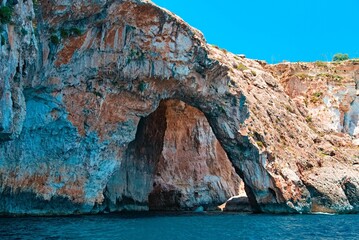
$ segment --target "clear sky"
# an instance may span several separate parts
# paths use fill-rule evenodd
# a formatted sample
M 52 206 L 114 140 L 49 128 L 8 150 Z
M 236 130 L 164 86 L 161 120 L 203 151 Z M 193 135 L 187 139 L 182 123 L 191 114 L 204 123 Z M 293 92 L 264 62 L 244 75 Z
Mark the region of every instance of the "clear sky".
M 359 0 L 245 0 L 152 0 L 157 4 L 173 12 L 178 15 L 191 25 L 197 28 L 203 32 L 207 41 L 235 53 L 242 53 L 251 58 L 265 60 L 270 63 L 280 62 L 284 60 L 291 61 L 314 61 L 318 60 L 329 61 L 335 53 L 348 53 L 351 58 L 359 58 Z

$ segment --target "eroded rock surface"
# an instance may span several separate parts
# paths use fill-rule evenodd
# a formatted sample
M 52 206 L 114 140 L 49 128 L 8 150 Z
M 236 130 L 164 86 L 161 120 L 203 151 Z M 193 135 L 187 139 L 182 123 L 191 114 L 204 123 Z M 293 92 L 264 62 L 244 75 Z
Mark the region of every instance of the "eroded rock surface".
M 227 181 L 235 182 L 229 164 L 220 162 L 225 153 L 216 148 L 216 155 L 197 144 L 196 153 L 173 148 L 180 142 L 185 149 L 190 148 L 190 138 L 170 134 L 178 126 L 183 126 L 187 122 L 175 121 L 164 132 L 162 118 L 175 116 L 176 107 L 171 114 L 162 112 L 156 123 L 143 124 L 151 113 L 157 114 L 162 111 L 160 101 L 168 99 L 180 100 L 203 113 L 220 144 L 243 181 L 252 210 L 266 212 L 308 212 L 313 211 L 358 212 L 359 150 L 352 138 L 357 138 L 357 98 L 353 96 L 352 86 L 317 85 L 289 77 L 287 65 L 281 71 L 279 66 L 273 67 L 259 61 L 242 58 L 207 44 L 201 33 L 189 26 L 178 17 L 148 1 L 130 0 L 59 1 L 38 1 L 33 19 L 33 1 L 19 0 L 15 7 L 14 23 L 2 25 L 6 43 L 1 49 L 0 75 L 1 79 L 0 178 L 1 194 L 0 212 L 16 214 L 61 214 L 99 212 L 107 206 L 109 210 L 117 210 L 134 203 L 146 209 L 146 193 L 157 191 L 158 185 L 164 190 L 174 191 L 155 200 L 154 208 L 161 207 L 161 199 L 175 199 L 175 206 L 189 207 L 221 199 L 236 190 Z M 315 118 L 317 102 L 306 105 L 296 98 L 308 96 L 323 86 L 328 91 L 337 92 L 338 97 L 322 100 L 330 110 L 319 110 L 324 117 Z M 128 184 L 123 188 L 111 187 L 110 183 L 122 181 L 128 177 L 117 173 L 124 167 L 133 174 L 142 173 L 145 181 Z M 201 169 L 198 173 L 190 171 L 196 166 L 187 162 L 182 166 L 181 159 L 199 155 Z M 205 144 L 212 140 L 204 126 L 195 138 Z M 164 147 L 145 141 L 162 138 Z M 329 114 L 328 119 L 340 118 L 329 124 L 324 115 Z M 186 186 L 177 182 L 188 176 Z M 354 66 L 345 78 L 351 80 L 350 73 L 356 71 Z M 208 175 L 211 183 L 203 190 Z M 314 94 L 319 99 L 328 93 Z M 176 175 L 171 178 L 170 171 L 176 171 Z M 26 32 L 20 31 L 24 24 Z M 343 63 L 343 68 L 352 66 Z M 333 128 L 333 133 L 326 133 Z M 213 162 L 216 157 L 218 164 Z
M 140 121 L 135 140 L 130 144 L 121 167 L 115 172 L 106 189 L 108 200 L 107 204 L 111 211 L 124 209 L 129 210 L 193 210 L 201 205 L 207 209 L 213 209 L 231 197 L 239 194 L 240 179 L 234 170 L 225 152 L 214 135 L 204 115 L 198 110 L 180 101 L 172 100 L 162 101 L 156 111 Z
M 162 198 L 166 199 L 174 191 L 180 195 L 180 199 L 173 203 L 179 205 L 181 209 L 194 209 L 200 205 L 207 209 L 215 208 L 231 197 L 239 194 L 241 180 L 235 171 L 225 152 L 215 136 L 209 124 L 202 113 L 198 110 L 181 102 L 170 100 L 164 103 L 167 107 L 166 115 L 167 127 L 164 137 L 164 143 L 162 155 L 156 169 L 155 186 L 150 195 L 150 208 L 155 209 L 166 209 L 166 200 L 163 205 Z
M 342 133 L 346 133 L 353 137 L 353 141 L 359 138 L 359 105 L 359 60 L 354 59 L 343 62 L 336 62 L 330 63 L 326 62 L 304 63 L 285 63 L 274 65 L 268 65 L 267 67 L 280 81 L 284 88 L 286 93 L 296 102 L 299 107 L 306 107 L 307 121 L 321 126 L 322 130 L 328 133 L 333 132 Z

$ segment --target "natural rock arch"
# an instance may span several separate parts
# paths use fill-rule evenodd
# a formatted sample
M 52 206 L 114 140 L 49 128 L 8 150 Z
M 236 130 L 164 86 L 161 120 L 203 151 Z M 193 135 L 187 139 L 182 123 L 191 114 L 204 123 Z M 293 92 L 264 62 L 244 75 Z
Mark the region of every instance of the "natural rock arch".
M 70 79 L 68 85 L 73 85 L 75 81 L 87 86 L 86 91 L 72 88 L 63 88 L 64 100 L 68 112 L 75 112 L 79 110 L 78 106 L 82 104 L 82 99 L 74 99 L 74 95 L 79 96 L 83 95 L 87 97 L 91 92 L 104 97 L 103 112 L 96 113 L 93 117 L 100 116 L 106 120 L 106 111 L 111 111 L 116 101 L 128 104 L 130 107 L 122 106 L 123 112 L 114 116 L 108 116 L 107 121 L 102 121 L 94 127 L 93 123 L 87 124 L 96 131 L 101 138 L 106 138 L 107 133 L 102 130 L 110 127 L 109 122 L 113 124 L 129 118 L 126 114 L 144 116 L 153 111 L 161 100 L 169 97 L 179 99 L 201 110 L 206 116 L 215 134 L 227 153 L 232 162 L 243 178 L 246 185 L 251 202 L 259 202 L 266 206 L 279 204 L 283 207 L 279 211 L 289 211 L 286 206 L 281 192 L 277 190 L 272 178 L 265 168 L 268 152 L 260 153 L 260 148 L 247 136 L 242 136 L 240 128 L 247 125 L 247 121 L 250 115 L 246 96 L 242 92 L 241 86 L 231 69 L 233 64 L 241 64 L 239 60 L 233 59 L 223 64 L 224 53 L 215 49 L 211 52 L 208 46 L 204 45 L 204 40 L 201 34 L 187 25 L 181 20 L 149 3 L 127 1 L 122 3 L 114 3 L 108 9 L 108 21 L 99 25 L 86 26 L 87 32 L 81 36 L 66 40 L 59 50 L 53 67 L 57 70 L 50 72 L 46 79 Z M 84 134 L 85 130 L 82 126 L 84 117 L 78 116 L 69 116 L 69 120 Z M 274 88 L 278 87 L 269 75 L 263 75 Z M 266 82 L 260 77 L 258 85 L 268 86 Z M 253 136 L 261 141 L 261 134 Z M 267 87 L 265 91 L 274 91 Z M 140 121 L 137 117 L 134 122 Z M 81 77 L 77 76 L 81 71 Z M 246 86 L 249 82 L 243 82 Z
M 163 100 L 154 112 L 139 121 L 135 138 L 128 146 L 120 167 L 116 170 L 106 186 L 106 207 L 108 211 L 131 210 L 177 210 L 192 210 L 200 206 L 211 211 L 231 197 L 238 195 L 241 182 L 227 156 L 217 140 L 203 114 L 196 109 L 178 100 Z

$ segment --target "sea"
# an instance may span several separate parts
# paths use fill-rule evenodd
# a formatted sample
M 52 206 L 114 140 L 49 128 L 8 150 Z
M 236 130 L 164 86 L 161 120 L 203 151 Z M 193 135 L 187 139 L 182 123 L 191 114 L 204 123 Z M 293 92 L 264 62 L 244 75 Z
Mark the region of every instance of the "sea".
M 95 215 L 63 217 L 34 217 L 0 218 L 0 239 L 96 239 L 127 240 L 146 239 L 156 240 L 177 239 L 220 240 L 247 239 L 359 239 L 359 215 L 284 215 L 229 213 L 163 213 L 149 212 L 147 213 L 130 213 Z

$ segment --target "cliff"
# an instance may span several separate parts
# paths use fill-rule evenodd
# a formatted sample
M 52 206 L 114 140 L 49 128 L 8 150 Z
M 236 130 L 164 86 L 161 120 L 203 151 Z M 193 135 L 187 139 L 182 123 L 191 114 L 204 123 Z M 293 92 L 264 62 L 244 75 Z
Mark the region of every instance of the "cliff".
M 192 209 L 198 206 L 213 207 L 239 191 L 240 175 L 253 210 L 263 212 L 357 212 L 359 208 L 359 168 L 358 129 L 357 62 L 351 61 L 339 64 L 306 63 L 269 65 L 263 62 L 242 58 L 207 44 L 201 33 L 176 16 L 148 1 L 133 0 L 43 1 L 20 0 L 11 2 L 14 10 L 11 23 L 1 24 L 1 35 L 5 40 L 0 49 L 0 212 L 7 214 L 58 214 L 91 213 L 128 209 L 133 210 L 171 210 Z

